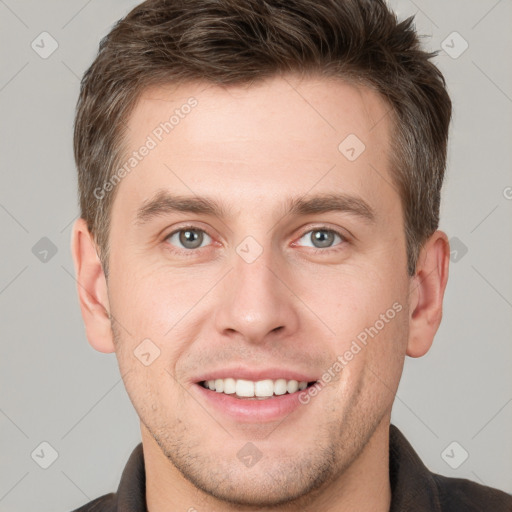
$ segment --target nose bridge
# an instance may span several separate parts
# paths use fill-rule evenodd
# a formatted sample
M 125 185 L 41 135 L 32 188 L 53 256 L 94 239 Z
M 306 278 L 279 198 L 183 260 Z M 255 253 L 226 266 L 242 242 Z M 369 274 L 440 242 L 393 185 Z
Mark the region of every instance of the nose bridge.
M 269 244 L 264 247 L 252 237 L 246 237 L 236 248 L 232 259 L 233 267 L 221 291 L 220 304 L 216 316 L 217 329 L 224 334 L 235 331 L 244 339 L 253 342 L 262 342 L 269 333 L 279 328 L 283 334 L 288 333 L 296 328 L 298 321 L 290 293 L 279 277 L 279 255 L 273 253 Z

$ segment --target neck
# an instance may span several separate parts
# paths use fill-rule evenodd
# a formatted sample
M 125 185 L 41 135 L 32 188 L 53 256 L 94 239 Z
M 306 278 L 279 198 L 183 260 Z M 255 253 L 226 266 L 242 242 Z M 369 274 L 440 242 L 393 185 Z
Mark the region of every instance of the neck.
M 320 488 L 294 502 L 274 507 L 252 508 L 242 508 L 220 500 L 203 492 L 186 479 L 166 457 L 154 439 L 141 422 L 141 428 L 146 476 L 146 501 L 149 512 L 172 512 L 177 511 L 200 512 L 254 512 L 258 511 L 275 512 L 293 512 L 300 510 L 307 512 L 319 511 L 328 512 L 389 512 L 391 499 L 391 491 L 389 477 L 389 426 L 390 418 L 387 414 L 379 424 L 369 441 L 357 458 L 340 474 Z

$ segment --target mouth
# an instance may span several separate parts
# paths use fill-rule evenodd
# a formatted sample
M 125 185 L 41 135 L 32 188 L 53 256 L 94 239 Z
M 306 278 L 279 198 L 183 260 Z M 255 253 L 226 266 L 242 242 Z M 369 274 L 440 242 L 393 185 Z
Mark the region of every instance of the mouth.
M 267 379 L 255 381 L 244 379 L 230 378 L 222 378 L 205 380 L 197 382 L 197 384 L 208 390 L 224 395 L 229 395 L 234 398 L 242 400 L 265 400 L 274 399 L 278 396 L 295 394 L 312 386 L 319 381 L 300 381 L 292 379 L 288 380 L 283 378 L 279 379 Z
M 260 424 L 277 421 L 282 421 L 290 415 L 289 421 L 295 421 L 316 410 L 318 406 L 302 407 L 310 401 L 308 389 L 319 382 L 317 376 L 309 371 L 305 373 L 299 370 L 268 365 L 264 368 L 252 368 L 242 365 L 237 365 L 230 368 L 217 369 L 198 375 L 192 379 L 193 395 L 210 411 L 212 416 L 219 414 L 234 421 L 239 424 Z

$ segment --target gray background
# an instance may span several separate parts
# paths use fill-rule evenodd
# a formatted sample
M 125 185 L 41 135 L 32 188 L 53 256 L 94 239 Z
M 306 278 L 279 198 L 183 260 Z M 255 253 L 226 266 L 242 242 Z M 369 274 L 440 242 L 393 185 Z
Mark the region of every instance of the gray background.
M 2 243 L 0 274 L 1 342 L 0 373 L 0 424 L 1 430 L 0 511 L 68 511 L 100 495 L 115 490 L 127 458 L 140 439 L 138 419 L 124 389 L 114 354 L 99 354 L 88 345 L 79 310 L 70 249 L 71 223 L 77 217 L 76 180 L 72 151 L 72 124 L 80 77 L 94 58 L 99 41 L 117 20 L 139 2 L 105 0 L 40 1 L 0 0 L 2 66 L 0 80 L 1 130 L 1 158 L 0 219 Z M 450 476 L 468 478 L 512 493 L 512 268 L 512 65 L 512 2 L 508 0 L 396 1 L 390 2 L 401 18 L 416 13 L 416 25 L 429 49 L 445 48 L 435 60 L 445 74 L 455 107 L 440 227 L 448 233 L 454 249 L 442 324 L 431 351 L 424 358 L 407 360 L 395 403 L 392 420 L 404 432 L 430 470 Z M 59 43 L 56 51 L 45 59 L 30 46 L 34 39 L 40 52 L 51 49 L 51 39 L 38 37 L 45 30 Z M 52 450 L 41 443 L 48 442 L 59 455 L 46 470 L 39 466 L 51 461 Z

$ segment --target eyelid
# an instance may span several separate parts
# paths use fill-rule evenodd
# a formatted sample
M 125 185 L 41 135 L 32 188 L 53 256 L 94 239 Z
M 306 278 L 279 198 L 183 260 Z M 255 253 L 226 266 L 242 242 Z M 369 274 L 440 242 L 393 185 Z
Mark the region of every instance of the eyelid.
M 213 238 L 209 231 L 212 230 L 210 226 L 205 227 L 200 223 L 195 222 L 197 221 L 191 221 L 188 223 L 186 222 L 183 224 L 174 225 L 172 230 L 165 234 L 163 238 L 166 239 L 177 232 L 184 231 L 188 230 L 201 231 L 207 234 L 212 238 Z M 165 232 L 166 230 L 161 231 Z

